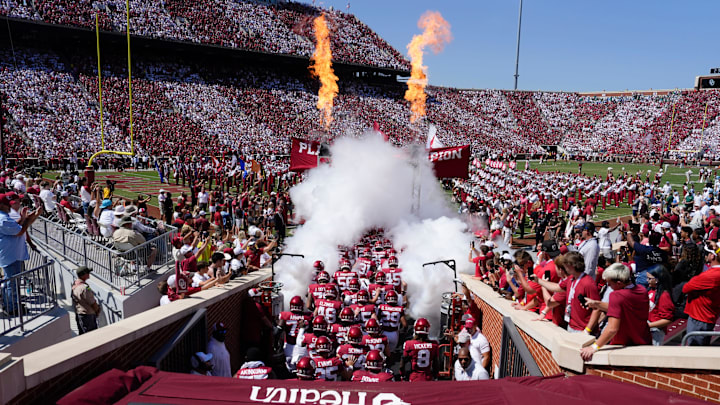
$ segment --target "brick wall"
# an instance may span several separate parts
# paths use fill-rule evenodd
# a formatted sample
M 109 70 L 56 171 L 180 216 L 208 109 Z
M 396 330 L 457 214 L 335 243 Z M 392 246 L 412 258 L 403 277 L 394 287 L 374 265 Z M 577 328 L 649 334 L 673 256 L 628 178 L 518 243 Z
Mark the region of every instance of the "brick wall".
M 617 368 L 594 366 L 586 366 L 586 373 L 602 377 L 658 389 L 694 397 L 713 402 L 720 403 L 720 376 L 696 370 L 669 369 L 657 368 L 639 368 L 629 367 Z
M 242 315 L 243 299 L 249 299 L 245 291 L 242 291 L 218 302 L 208 307 L 206 316 L 207 322 L 208 341 L 210 339 L 214 325 L 218 322 L 223 322 L 228 330 L 226 337 L 225 344 L 230 354 L 232 372 L 240 369 L 242 357 L 246 349 L 241 346 L 241 337 L 243 330 Z
M 482 311 L 482 333 L 488 340 L 492 349 L 492 371 L 499 363 L 503 324 L 503 316 L 499 312 L 476 296 L 475 301 Z M 518 328 L 519 333 L 539 367 L 544 376 L 550 376 L 562 373 L 562 371 L 549 350 L 535 340 L 522 330 Z
M 82 385 L 93 378 L 113 368 L 128 370 L 142 364 L 166 343 L 191 317 L 188 316 L 164 328 L 149 334 L 133 342 L 87 362 L 67 372 L 42 383 L 24 392 L 12 400 L 10 404 L 54 403 L 67 393 Z
M 689 396 L 713 402 L 720 403 L 720 377 L 717 372 L 679 369 L 597 366 L 587 365 L 585 372 L 588 374 L 658 389 Z M 476 297 L 475 301 L 483 312 L 482 332 L 487 338 L 492 348 L 493 369 L 499 363 L 502 328 L 502 315 L 488 304 Z M 561 373 L 568 375 L 576 375 L 576 373 L 560 368 L 549 350 L 535 340 L 522 330 L 518 328 L 520 334 L 544 376 L 549 376 Z

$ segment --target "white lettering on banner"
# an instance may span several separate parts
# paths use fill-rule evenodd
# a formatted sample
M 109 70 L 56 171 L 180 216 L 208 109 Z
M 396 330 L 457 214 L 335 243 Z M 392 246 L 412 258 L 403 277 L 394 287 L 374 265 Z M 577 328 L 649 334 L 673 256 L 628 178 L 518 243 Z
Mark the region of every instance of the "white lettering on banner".
M 446 150 L 438 152 L 431 152 L 429 156 L 429 160 L 433 162 L 438 161 L 458 159 L 462 159 L 462 149 L 456 149 L 454 150 Z
M 319 391 L 312 389 L 301 389 L 300 401 L 299 402 L 300 404 L 313 403 L 317 402 L 319 400 L 320 396 L 320 395 Z M 308 399 L 310 394 L 314 395 L 313 396 L 312 399 Z
M 321 394 L 321 398 L 319 402 L 320 405 L 341 405 L 342 401 L 339 393 L 335 391 L 326 391 Z
M 250 397 L 251 401 L 266 403 L 307 404 L 330 405 L 368 405 L 367 399 L 368 393 L 364 392 L 342 391 L 326 390 L 322 392 L 314 389 L 290 389 L 290 395 L 288 399 L 288 389 L 280 387 L 266 387 L 265 398 L 261 399 L 259 396 L 262 387 L 258 386 L 252 386 Z M 373 396 L 370 405 L 411 405 L 392 393 L 380 393 Z M 298 399 L 298 390 L 300 394 Z
M 307 150 L 306 154 L 313 155 L 318 155 L 320 150 L 319 145 L 313 152 L 312 148 L 312 144 L 308 144 L 304 142 L 299 142 L 299 153 L 303 153 L 304 150 Z

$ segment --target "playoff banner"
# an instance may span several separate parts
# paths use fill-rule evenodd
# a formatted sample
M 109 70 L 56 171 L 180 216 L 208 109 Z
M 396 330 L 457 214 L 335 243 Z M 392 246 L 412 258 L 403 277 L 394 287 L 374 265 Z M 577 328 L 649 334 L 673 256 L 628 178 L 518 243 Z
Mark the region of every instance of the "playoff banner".
M 461 178 L 468 179 L 468 175 L 470 159 L 470 145 L 440 148 L 429 150 L 428 158 L 433 164 L 435 174 L 439 178 Z
M 318 166 L 319 162 L 329 162 L 329 151 L 326 145 L 324 145 L 316 141 L 310 141 L 296 138 L 292 138 L 291 156 L 290 163 L 290 171 L 298 172 L 310 169 Z

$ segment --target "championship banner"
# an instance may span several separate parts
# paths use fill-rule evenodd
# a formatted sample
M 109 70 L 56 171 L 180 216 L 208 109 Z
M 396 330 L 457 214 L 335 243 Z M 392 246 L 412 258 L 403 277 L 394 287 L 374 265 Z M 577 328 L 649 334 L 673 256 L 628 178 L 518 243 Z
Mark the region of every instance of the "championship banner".
M 428 157 L 433 164 L 434 172 L 438 178 L 462 178 L 467 179 L 469 176 L 470 148 L 469 144 L 464 146 L 430 149 Z
M 327 147 L 316 141 L 309 141 L 296 138 L 292 138 L 290 166 L 289 170 L 299 172 L 317 167 L 319 162 L 328 162 L 329 153 Z

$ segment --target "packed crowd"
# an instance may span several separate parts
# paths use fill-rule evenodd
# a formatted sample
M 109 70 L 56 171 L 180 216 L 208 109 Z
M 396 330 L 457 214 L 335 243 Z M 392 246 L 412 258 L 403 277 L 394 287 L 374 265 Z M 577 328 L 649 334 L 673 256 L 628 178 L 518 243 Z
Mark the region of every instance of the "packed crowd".
M 333 54 L 336 61 L 409 71 L 409 62 L 385 41 L 355 16 L 336 10 L 322 8 L 295 2 L 267 2 L 216 0 L 201 3 L 183 0 L 170 0 L 159 2 L 144 0 L 132 0 L 129 5 L 131 34 L 156 38 L 216 45 L 252 51 L 311 57 L 314 47 L 313 18 L 324 12 L 335 35 L 332 44 Z M 27 0 L 3 0 L 0 4 L 0 15 L 37 20 L 53 24 L 76 26 L 94 29 L 96 14 L 101 28 L 108 31 L 126 32 L 126 2 L 118 0 L 90 1 L 54 0 L 38 0 L 33 3 Z
M 396 144 L 402 145 L 422 139 L 431 123 L 437 125 L 438 137 L 447 145 L 470 144 L 475 152 L 543 153 L 541 145 L 560 144 L 570 153 L 601 156 L 660 149 L 669 139 L 669 129 L 673 106 L 676 110 L 673 126 L 673 145 L 699 148 L 700 139 L 706 147 L 719 144 L 720 93 L 713 91 L 675 93 L 669 96 L 642 96 L 602 99 L 586 98 L 570 93 L 518 93 L 489 90 L 471 91 L 429 87 L 428 120 L 410 124 L 407 104 L 402 98 L 403 86 L 371 84 L 360 81 L 341 82 L 341 91 L 335 101 L 333 126 L 326 132 L 322 130 L 317 109 L 316 85 L 305 76 L 296 76 L 287 72 L 247 67 L 233 73 L 189 64 L 150 60 L 139 64 L 134 68 L 133 91 L 133 131 L 137 153 L 144 156 L 207 156 L 239 151 L 241 155 L 279 156 L 289 152 L 289 133 L 302 137 L 327 139 L 347 134 L 358 136 L 375 124 Z M 93 65 L 90 60 L 80 58 L 65 62 L 57 55 L 19 48 L 16 52 L 3 51 L 0 63 L 0 92 L 6 101 L 0 105 L 8 123 L 4 131 L 18 148 L 10 149 L 10 156 L 85 157 L 99 146 L 99 129 L 99 108 L 94 96 L 98 91 L 96 71 L 77 68 Z M 104 67 L 103 74 L 104 133 L 107 146 L 121 150 L 129 149 L 128 83 L 123 69 Z M 706 101 L 708 105 L 705 130 L 701 131 Z M 705 157 L 717 156 L 720 151 L 712 148 Z M 123 66 L 113 61 L 109 66 Z
M 536 312 L 539 320 L 547 320 L 574 333 L 585 333 L 597 336 L 596 344 L 582 350 L 581 356 L 587 360 L 604 345 L 662 345 L 679 336 L 677 331 L 666 338 L 666 331 L 680 319 L 687 319 L 686 333 L 714 331 L 720 314 L 720 218 L 719 181 L 708 172 L 701 174 L 707 183 L 701 191 L 685 186 L 682 195 L 666 182 L 662 184 L 662 172 L 652 181 L 646 173 L 624 174 L 614 177 L 610 171 L 606 179 L 588 178 L 567 173 L 505 172 L 490 168 L 477 168 L 469 182 L 457 182 L 455 192 L 463 207 L 483 225 L 475 232 L 479 239 L 472 245 L 469 260 L 477 266 L 475 275 L 512 300 L 515 309 Z M 596 212 L 606 204 L 628 204 L 632 206 L 632 217 L 625 222 L 618 218 L 612 227 L 609 221 L 596 221 Z M 526 222 L 535 234 L 535 258 L 526 250 L 509 251 L 514 231 L 518 226 L 522 235 Z M 711 336 L 691 335 L 688 339 L 689 345 L 709 345 Z

